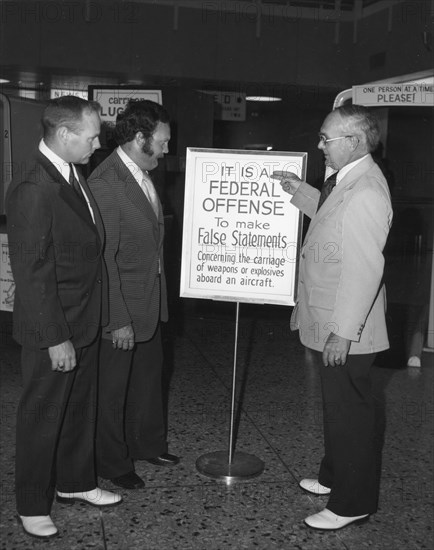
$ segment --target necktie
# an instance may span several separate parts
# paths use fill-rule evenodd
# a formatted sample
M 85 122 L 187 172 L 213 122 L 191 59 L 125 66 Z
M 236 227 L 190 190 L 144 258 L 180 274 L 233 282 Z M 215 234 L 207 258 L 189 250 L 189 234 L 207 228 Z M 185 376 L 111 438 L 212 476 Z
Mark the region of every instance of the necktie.
M 336 185 L 336 181 L 337 173 L 339 172 L 335 172 L 335 173 L 328 177 L 327 179 L 322 186 L 320 198 L 318 203 L 317 212 L 330 194 L 335 186 Z
M 150 178 L 147 173 L 143 173 L 142 182 L 142 188 L 154 211 L 158 219 L 159 205 L 158 207 L 159 201 L 158 196 L 156 192 L 155 188 Z
M 70 167 L 69 182 L 71 186 L 79 197 L 83 201 L 87 204 L 87 202 L 85 198 L 80 185 L 75 176 L 72 163 L 69 164 Z

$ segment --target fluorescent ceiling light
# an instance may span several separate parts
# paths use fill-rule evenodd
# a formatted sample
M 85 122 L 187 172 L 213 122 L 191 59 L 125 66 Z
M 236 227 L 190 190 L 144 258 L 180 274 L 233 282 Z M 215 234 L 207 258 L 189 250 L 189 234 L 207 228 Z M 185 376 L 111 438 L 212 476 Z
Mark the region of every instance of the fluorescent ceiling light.
M 7 83 L 11 82 L 10 81 L 10 80 L 2 78 L 0 78 L 0 84 Z
M 248 101 L 267 102 L 273 102 L 280 101 L 283 99 L 279 97 L 269 96 L 247 96 L 246 99 Z

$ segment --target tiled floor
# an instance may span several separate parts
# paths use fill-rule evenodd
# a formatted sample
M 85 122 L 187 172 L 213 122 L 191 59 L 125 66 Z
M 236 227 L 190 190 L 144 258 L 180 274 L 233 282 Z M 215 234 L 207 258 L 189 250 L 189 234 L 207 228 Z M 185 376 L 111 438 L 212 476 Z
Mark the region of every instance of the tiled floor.
M 259 477 L 229 485 L 201 475 L 196 468 L 196 460 L 205 453 L 228 450 L 230 400 L 234 349 L 235 305 L 191 300 L 176 314 L 166 332 L 165 344 L 170 378 L 169 409 L 169 433 L 170 451 L 180 455 L 183 461 L 175 468 L 158 468 L 141 461 L 136 464 L 136 471 L 146 480 L 146 487 L 138 491 L 123 491 L 124 502 L 118 507 L 102 511 L 79 504 L 70 507 L 54 503 L 52 515 L 62 535 L 48 542 L 36 541 L 25 536 L 15 521 L 13 478 L 15 408 L 20 393 L 19 348 L 6 336 L 0 341 L 1 363 L 1 549 L 24 550 L 28 548 L 138 550 L 217 549 L 350 550 L 416 550 L 433 548 L 433 414 L 434 354 L 423 353 L 421 369 L 407 368 L 403 347 L 404 323 L 408 309 L 405 300 L 394 301 L 392 296 L 388 317 L 393 350 L 379 356 L 373 374 L 378 416 L 378 440 L 384 439 L 381 467 L 382 471 L 379 510 L 366 524 L 331 533 L 311 531 L 303 524 L 303 518 L 324 507 L 326 499 L 304 494 L 297 484 L 301 478 L 316 475 L 322 451 L 321 402 L 318 375 L 310 365 L 296 335 L 289 331 L 289 307 L 241 305 L 237 357 L 237 398 L 242 407 L 237 409 L 235 427 L 236 451 L 250 453 L 264 461 L 265 469 Z

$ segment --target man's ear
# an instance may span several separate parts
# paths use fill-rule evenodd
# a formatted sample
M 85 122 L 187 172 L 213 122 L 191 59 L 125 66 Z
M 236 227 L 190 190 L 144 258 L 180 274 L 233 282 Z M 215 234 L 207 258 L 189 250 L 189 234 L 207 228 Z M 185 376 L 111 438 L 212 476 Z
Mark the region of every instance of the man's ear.
M 59 126 L 56 132 L 58 138 L 61 142 L 61 143 L 65 144 L 68 142 L 69 134 L 69 129 L 65 126 Z
M 359 137 L 355 135 L 354 135 L 350 137 L 351 149 L 352 151 L 356 150 L 356 149 L 361 141 Z
M 142 132 L 141 133 L 140 131 L 136 133 L 135 138 L 136 143 L 141 147 L 143 144 L 145 140 L 145 138 Z

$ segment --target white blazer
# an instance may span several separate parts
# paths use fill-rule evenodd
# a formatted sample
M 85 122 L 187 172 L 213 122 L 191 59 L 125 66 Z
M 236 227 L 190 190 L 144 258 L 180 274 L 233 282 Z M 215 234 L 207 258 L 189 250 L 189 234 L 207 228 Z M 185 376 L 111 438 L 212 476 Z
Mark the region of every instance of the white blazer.
M 297 302 L 291 318 L 291 330 L 299 330 L 301 342 L 307 347 L 322 352 L 326 341 L 331 332 L 351 340 L 349 354 L 367 354 L 381 351 L 389 347 L 385 318 L 386 304 L 385 286 L 382 282 L 384 263 L 383 251 L 393 216 L 388 185 L 380 169 L 369 155 L 348 172 L 316 214 L 320 191 L 303 182 L 290 201 L 312 219 L 301 250 Z

